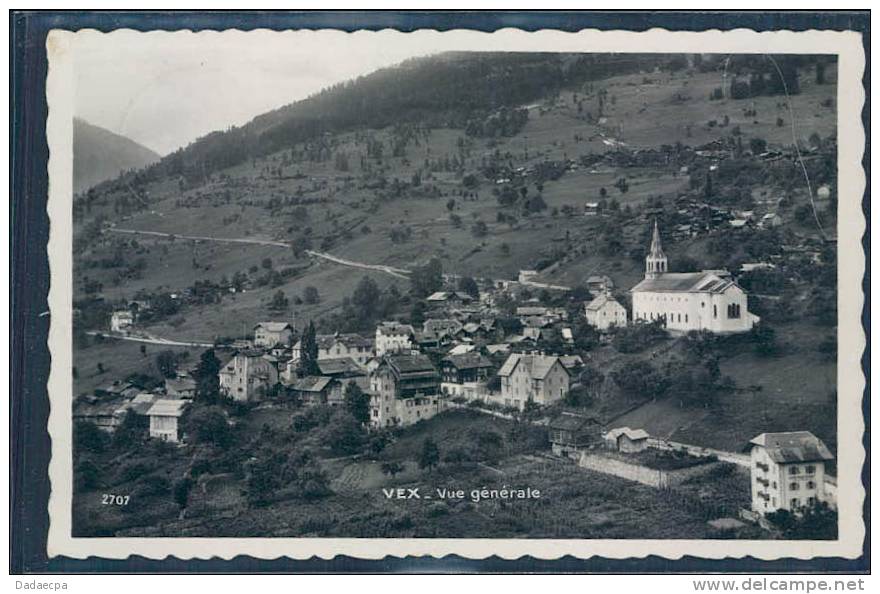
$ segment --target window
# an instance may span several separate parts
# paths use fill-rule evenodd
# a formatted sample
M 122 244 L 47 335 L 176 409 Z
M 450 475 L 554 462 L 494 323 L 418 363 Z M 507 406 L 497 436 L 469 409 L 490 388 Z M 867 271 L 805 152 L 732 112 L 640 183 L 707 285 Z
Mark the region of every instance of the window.
M 717 305 L 713 305 L 713 318 L 717 318 L 718 313 L 717 310 Z
M 730 319 L 736 319 L 740 318 L 741 312 L 741 308 L 739 304 L 734 303 L 727 306 L 727 317 Z
M 811 475 L 815 474 L 816 469 L 815 465 L 809 465 L 805 467 L 805 470 L 806 474 Z
M 799 490 L 799 484 L 796 482 L 791 482 L 789 485 L 789 489 L 793 491 L 798 490 Z
M 789 468 L 789 474 L 791 475 L 795 475 L 799 474 L 800 469 L 796 466 L 793 466 Z
M 807 498 L 807 503 L 808 505 L 812 505 L 816 502 L 816 498 L 811 496 Z
M 791 501 L 790 505 L 792 508 L 796 508 L 799 507 L 799 499 L 797 498 L 792 498 Z
M 814 481 L 809 481 L 808 480 L 806 489 L 815 489 L 816 485 Z

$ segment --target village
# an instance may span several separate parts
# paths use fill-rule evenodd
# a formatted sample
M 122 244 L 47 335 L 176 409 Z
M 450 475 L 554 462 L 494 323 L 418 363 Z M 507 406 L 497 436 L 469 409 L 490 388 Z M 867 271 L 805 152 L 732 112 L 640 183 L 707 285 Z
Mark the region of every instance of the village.
M 392 69 L 327 95 L 360 99 L 325 105 L 313 113 L 341 113 L 366 97 L 372 106 L 320 134 L 258 135 L 245 153 L 234 130 L 213 148 L 197 143 L 156 165 L 82 191 L 74 200 L 73 414 L 76 533 L 90 536 L 209 535 L 627 538 L 836 538 L 837 316 L 835 65 L 823 59 L 793 60 L 779 72 L 762 62 L 738 58 L 733 76 L 722 76 L 729 65 L 711 56 L 639 60 L 523 55 L 513 71 L 489 57 L 428 60 L 415 69 L 470 77 L 471 87 L 437 86 L 428 94 L 406 71 Z M 456 101 L 480 86 L 484 58 L 520 99 L 479 109 L 440 110 L 433 103 L 437 93 Z M 457 491 L 517 489 L 543 496 L 521 501 L 394 501 L 382 490 L 435 488 Z M 385 76 L 426 109 L 386 112 Z M 103 495 L 131 496 L 136 506 L 105 505 Z
M 808 430 L 759 434 L 737 451 L 725 451 L 672 441 L 638 428 L 614 423 L 626 414 L 591 414 L 578 407 L 580 399 L 589 399 L 590 382 L 596 382 L 574 340 L 610 344 L 629 331 L 635 340 L 656 341 L 658 336 L 687 337 L 744 335 L 752 332 L 761 319 L 748 309 L 748 295 L 728 270 L 671 272 L 656 219 L 644 261 L 644 279 L 628 290 L 626 300 L 609 276 L 597 275 L 586 278 L 584 300 L 572 308 L 569 288 L 538 283 L 535 271 L 522 270 L 517 280 L 499 281 L 442 276 L 442 289 L 428 295 L 421 327 L 395 320 L 379 321 L 373 335 L 346 333 L 321 334 L 312 322 L 298 328 L 293 321 L 275 319 L 256 324 L 250 337 L 208 349 L 197 365 L 173 370 L 172 376 L 146 390 L 135 382 L 116 381 L 76 400 L 73 419 L 112 434 L 125 425 L 154 440 L 183 446 L 193 437 L 184 417 L 201 402 L 226 402 L 244 415 L 251 408 L 281 416 L 312 408 L 349 410 L 361 416 L 357 419 L 369 433 L 399 431 L 441 415 L 463 410 L 532 424 L 546 431 L 547 449 L 535 453 L 664 491 L 715 465 L 749 489 L 750 505 L 739 509 L 737 517 L 715 518 L 709 522 L 720 533 L 737 531 L 752 522 L 774 535 L 780 530 L 764 518 L 783 511 L 797 517 L 822 505 L 835 509 L 835 479 L 824 467 L 834 458 L 824 443 Z M 135 307 L 112 312 L 108 337 L 137 337 L 137 309 L 147 305 L 134 303 Z M 539 285 L 544 297 L 527 297 Z M 504 302 L 513 315 L 505 315 L 499 303 Z

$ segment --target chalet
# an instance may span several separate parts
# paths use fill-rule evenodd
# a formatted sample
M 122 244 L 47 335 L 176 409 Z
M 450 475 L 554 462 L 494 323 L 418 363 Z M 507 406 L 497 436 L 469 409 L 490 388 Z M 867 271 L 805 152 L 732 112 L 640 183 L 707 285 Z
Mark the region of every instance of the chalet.
M 169 399 L 159 399 L 151 406 L 147 412 L 149 419 L 149 433 L 150 437 L 159 439 L 165 441 L 176 443 L 180 440 L 180 433 L 179 420 L 182 415 L 187 404 L 185 400 Z
M 523 410 L 527 402 L 543 405 L 551 404 L 562 399 L 568 391 L 570 379 L 569 372 L 562 364 L 559 357 L 550 355 L 514 353 L 510 355 L 498 373 L 501 378 L 501 398 L 505 406 L 510 406 Z
M 149 427 L 149 420 L 148 411 L 157 401 L 161 399 L 159 395 L 147 393 L 140 393 L 132 399 L 124 403 L 115 413 L 120 417 L 120 423 L 129 412 L 135 414 L 136 424 L 146 432 Z
M 608 276 L 602 275 L 593 275 L 588 277 L 585 284 L 588 289 L 593 295 L 610 291 L 614 288 L 614 283 Z
M 470 303 L 475 299 L 470 294 L 460 291 L 439 291 L 429 295 L 426 299 L 427 305 L 462 305 Z
M 645 450 L 648 445 L 649 434 L 642 429 L 632 429 L 628 427 L 619 427 L 609 431 L 603 436 L 606 446 L 610 449 L 626 453 L 633 453 Z
M 180 377 L 176 378 L 170 378 L 165 380 L 165 393 L 169 398 L 186 399 L 194 399 L 196 391 L 196 380 L 190 377 Z
M 518 274 L 518 282 L 524 284 L 534 281 L 538 274 L 537 270 L 520 270 Z
M 752 510 L 762 514 L 771 513 L 782 509 L 797 513 L 802 508 L 831 499 L 825 493 L 825 463 L 833 459 L 833 455 L 822 441 L 809 431 L 764 433 L 751 440 L 746 448 L 750 455 Z
M 278 382 L 278 371 L 276 366 L 265 356 L 259 351 L 246 350 L 236 352 L 228 363 L 220 369 L 219 376 L 221 393 L 237 401 L 257 401 L 268 395 Z
M 382 357 L 370 377 L 371 409 L 371 424 L 376 427 L 382 427 L 398 425 L 406 426 L 431 417 L 445 408 L 445 401 L 440 388 L 440 376 L 429 358 L 421 354 L 409 355 L 394 354 Z
M 627 324 L 627 313 L 625 308 L 609 293 L 602 293 L 585 306 L 585 315 L 588 323 L 602 332 L 615 327 L 625 327 Z
M 783 222 L 782 218 L 776 213 L 770 213 L 764 214 L 759 223 L 759 227 L 766 229 L 775 228 L 781 226 Z
M 112 312 L 110 322 L 110 330 L 113 332 L 118 332 L 123 333 L 128 331 L 134 324 L 134 314 L 129 310 L 121 310 Z
M 600 208 L 600 203 L 596 202 L 587 202 L 584 206 L 584 214 L 587 216 L 594 216 L 599 214 Z
M 492 376 L 493 364 L 488 358 L 477 352 L 470 352 L 465 354 L 448 356 L 441 360 L 441 373 L 443 383 L 449 383 L 460 384 L 486 381 Z
M 83 395 L 76 399 L 73 406 L 73 420 L 83 422 L 91 423 L 100 429 L 109 432 L 113 432 L 121 422 L 122 417 L 118 412 L 120 408 L 126 401 L 120 397 L 104 398 L 93 395 Z
M 415 338 L 415 332 L 411 325 L 386 321 L 379 324 L 376 329 L 375 350 L 375 354 L 379 357 L 389 354 L 401 353 L 408 354 L 412 351 Z
M 584 365 L 583 358 L 579 355 L 563 355 L 558 357 L 562 365 L 572 373 L 573 373 L 581 369 Z
M 353 382 L 359 386 L 362 390 L 368 390 L 369 386 L 369 381 L 367 373 L 364 368 L 358 365 L 350 358 L 341 358 L 339 359 L 329 359 L 319 360 L 317 364 L 322 376 L 333 378 L 338 381 L 343 385 L 349 382 Z
M 341 385 L 339 381 L 331 377 L 321 376 L 307 376 L 302 378 L 299 378 L 287 387 L 288 394 L 298 399 L 303 405 L 312 406 L 323 404 L 328 404 L 337 405 L 341 403 Z
M 579 450 L 589 446 L 599 440 L 601 424 L 594 418 L 570 412 L 564 412 L 551 420 L 549 427 L 549 437 L 553 453 L 558 456 L 569 456 L 577 454 Z
M 291 324 L 284 322 L 260 322 L 254 328 L 254 338 L 253 343 L 256 348 L 270 348 L 280 344 L 283 345 L 291 345 L 295 330 Z

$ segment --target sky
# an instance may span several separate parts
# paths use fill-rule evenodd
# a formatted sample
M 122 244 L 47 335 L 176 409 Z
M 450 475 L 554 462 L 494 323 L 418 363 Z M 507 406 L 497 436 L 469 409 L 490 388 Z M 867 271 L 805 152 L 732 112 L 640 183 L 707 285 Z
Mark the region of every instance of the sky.
M 304 98 L 328 86 L 416 57 L 451 50 L 489 50 L 486 35 L 460 31 L 453 44 L 450 34 L 427 31 L 406 34 L 394 31 L 345 33 L 336 31 L 240 32 L 139 32 L 124 29 L 107 34 L 91 30 L 76 32 L 72 45 L 74 68 L 76 115 L 91 123 L 123 135 L 164 156 L 210 132 L 245 123 L 260 114 Z

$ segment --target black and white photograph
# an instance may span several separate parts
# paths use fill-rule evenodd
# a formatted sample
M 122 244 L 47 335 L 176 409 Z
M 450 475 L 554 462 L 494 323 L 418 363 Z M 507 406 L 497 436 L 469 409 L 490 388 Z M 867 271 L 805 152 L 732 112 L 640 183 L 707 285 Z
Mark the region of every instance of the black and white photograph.
M 553 33 L 266 31 L 83 31 L 49 35 L 50 187 L 49 216 L 63 229 L 50 240 L 52 326 L 52 432 L 53 529 L 62 532 L 64 554 L 145 554 L 138 543 L 155 543 L 164 554 L 183 542 L 221 542 L 235 555 L 234 543 L 285 542 L 316 551 L 325 543 L 345 542 L 384 556 L 383 540 L 401 546 L 468 543 L 484 557 L 524 544 L 551 557 L 590 550 L 629 557 L 644 542 L 666 555 L 744 556 L 860 554 L 862 537 L 862 399 L 861 252 L 864 136 L 842 135 L 860 131 L 862 43 L 835 37 L 746 37 L 746 43 L 669 43 L 604 43 L 603 33 L 551 42 Z

